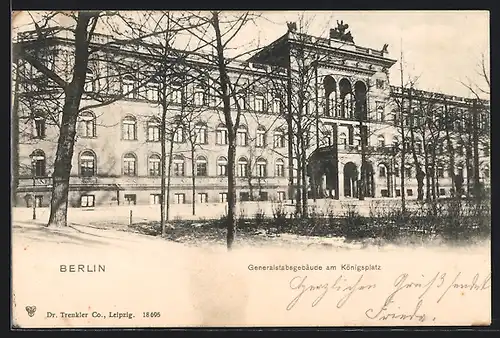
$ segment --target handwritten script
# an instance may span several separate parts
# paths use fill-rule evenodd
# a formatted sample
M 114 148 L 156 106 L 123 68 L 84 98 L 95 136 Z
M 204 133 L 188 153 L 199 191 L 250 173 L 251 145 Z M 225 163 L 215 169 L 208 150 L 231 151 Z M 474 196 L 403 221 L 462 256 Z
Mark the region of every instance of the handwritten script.
M 394 279 L 377 279 L 376 283 L 368 281 L 364 274 L 341 275 L 322 281 L 314 280 L 306 275 L 298 275 L 289 280 L 288 285 L 292 293 L 292 299 L 286 304 L 286 310 L 291 311 L 303 306 L 316 307 L 330 298 L 329 302 L 333 301 L 337 309 L 341 309 L 354 298 L 359 298 L 356 301 L 370 299 L 371 305 L 359 309 L 364 312 L 365 317 L 371 320 L 395 320 L 426 322 L 435 321 L 436 317 L 423 312 L 423 305 L 427 303 L 427 308 L 434 306 L 445 301 L 447 297 L 455 297 L 459 291 L 461 295 L 482 292 L 491 288 L 491 273 L 482 274 L 478 273 L 465 275 L 461 271 L 454 274 L 443 272 L 437 272 L 431 275 L 413 275 L 403 272 Z M 401 311 L 401 306 L 410 310 Z M 378 299 L 373 306 L 373 299 Z M 379 302 L 381 294 L 383 301 Z M 450 296 L 451 292 L 456 294 Z M 368 298 L 368 293 L 372 294 Z M 368 302 L 363 302 L 364 306 Z

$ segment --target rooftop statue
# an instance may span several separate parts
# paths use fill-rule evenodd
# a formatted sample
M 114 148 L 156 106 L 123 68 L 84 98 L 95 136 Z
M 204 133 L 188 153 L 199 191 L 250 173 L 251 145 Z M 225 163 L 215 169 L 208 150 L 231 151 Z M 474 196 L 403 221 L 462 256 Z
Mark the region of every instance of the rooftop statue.
M 333 29 L 330 30 L 330 38 L 337 39 L 342 41 L 354 43 L 353 38 L 353 37 L 350 31 L 346 31 L 349 27 L 349 25 L 344 23 L 342 19 L 339 23 L 338 19 L 337 21 L 337 27 Z
M 389 46 L 388 44 L 384 44 L 384 45 L 381 51 L 383 53 L 388 53 L 388 46 Z
M 298 29 L 297 28 L 296 22 L 287 22 L 288 30 L 290 32 L 294 32 Z

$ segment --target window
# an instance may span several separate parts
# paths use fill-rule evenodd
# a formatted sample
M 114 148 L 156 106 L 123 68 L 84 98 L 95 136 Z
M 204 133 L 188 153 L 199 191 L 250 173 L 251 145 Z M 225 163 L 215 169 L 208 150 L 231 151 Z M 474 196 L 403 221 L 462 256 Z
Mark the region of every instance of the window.
M 489 166 L 485 166 L 483 169 L 483 174 L 484 178 L 490 178 L 490 173 Z
M 464 175 L 464 171 L 463 167 L 459 166 L 458 168 L 457 166 L 457 175 L 458 177 L 462 177 L 463 179 Z
M 150 194 L 150 204 L 161 204 L 161 194 Z
M 194 94 L 194 104 L 197 106 L 203 106 L 205 102 L 204 93 L 202 90 L 197 90 Z
M 240 157 L 238 161 L 238 168 L 237 173 L 238 177 L 247 177 L 248 173 L 248 162 L 246 158 L 244 157 Z
M 242 201 L 250 201 L 250 196 L 249 192 L 240 192 L 239 196 L 239 200 Z
M 123 174 L 126 176 L 136 176 L 137 174 L 136 158 L 135 154 L 132 153 L 128 153 L 124 155 L 123 164 Z
M 264 111 L 264 98 L 260 96 L 256 96 L 255 99 L 255 111 L 260 112 Z
M 286 199 L 286 195 L 284 191 L 278 191 L 277 193 L 277 197 L 278 201 L 285 201 Z
M 227 158 L 222 156 L 218 158 L 217 163 L 217 175 L 220 176 L 227 176 Z
M 134 78 L 130 75 L 125 75 L 123 79 L 123 95 L 127 98 L 132 98 L 132 100 L 135 96 L 134 85 Z
M 205 123 L 200 122 L 195 125 L 196 140 L 195 143 L 200 144 L 206 144 L 208 143 L 207 138 L 207 127 Z
M 259 194 L 259 200 L 262 201 L 267 201 L 268 199 L 268 192 L 260 191 Z
M 437 176 L 440 178 L 444 178 L 444 170 L 442 166 L 438 166 L 437 169 Z
M 265 139 L 266 135 L 266 131 L 264 127 L 260 126 L 259 126 L 257 130 L 256 137 L 256 147 L 265 147 L 266 144 Z
M 245 96 L 240 96 L 238 99 L 238 104 L 240 109 L 242 110 L 246 109 L 246 101 Z
M 125 204 L 130 205 L 135 205 L 136 203 L 136 194 L 124 194 Z
M 273 140 L 273 144 L 274 148 L 283 148 L 284 146 L 284 134 L 282 130 L 279 129 L 274 132 Z
M 160 155 L 156 154 L 151 154 L 153 155 L 150 155 L 148 160 L 149 168 L 149 176 L 160 176 L 161 174 L 161 159 Z
M 96 137 L 96 122 L 95 115 L 91 112 L 83 112 L 80 116 L 80 125 L 81 137 L 88 138 Z
M 265 159 L 260 158 L 256 160 L 257 176 L 259 177 L 267 177 L 267 163 Z
M 176 176 L 183 176 L 185 175 L 184 166 L 184 161 L 185 163 L 183 156 L 179 155 L 174 155 L 172 160 L 173 166 L 173 175 Z
M 396 189 L 395 191 L 396 197 L 400 197 L 401 195 L 401 190 L 400 189 Z
M 379 168 L 379 177 L 386 177 L 387 173 L 387 170 L 385 165 L 384 164 L 380 164 L 378 170 Z
M 389 191 L 386 189 L 381 189 L 381 196 L 384 197 L 389 197 Z
M 229 195 L 225 192 L 221 193 L 219 193 L 219 201 L 220 203 L 224 203 L 227 202 L 228 196 Z
M 91 177 L 95 175 L 96 160 L 95 155 L 92 151 L 85 151 L 81 153 L 80 158 L 80 175 L 84 177 Z
M 45 133 L 46 129 L 45 119 L 44 119 L 40 117 L 36 117 L 34 120 L 34 127 L 35 125 L 34 132 L 34 137 L 39 139 L 43 139 L 45 137 Z
M 382 79 L 377 79 L 376 82 L 376 88 L 379 89 L 384 89 L 385 85 L 385 81 Z
M 421 154 L 422 152 L 422 142 L 420 140 L 416 140 L 415 143 L 415 150 L 417 154 Z
M 44 152 L 41 150 L 35 150 L 31 155 L 31 160 L 34 162 L 32 163 L 33 167 L 32 170 L 34 170 L 34 175 L 37 177 L 41 177 L 46 176 L 46 161 Z
M 208 201 L 208 194 L 206 193 L 198 193 L 198 202 L 201 203 L 207 203 Z
M 412 168 L 408 166 L 406 167 L 405 168 L 405 175 L 407 178 L 411 178 L 412 176 Z
M 182 125 L 178 124 L 178 125 L 174 127 L 173 140 L 173 142 L 178 143 L 184 143 L 185 141 L 185 134 L 184 129 Z
M 273 101 L 272 105 L 272 109 L 273 113 L 280 113 L 281 109 L 281 102 L 279 98 L 274 98 Z
M 381 147 L 385 147 L 385 139 L 383 135 L 379 135 L 378 138 L 378 146 Z
M 359 146 L 361 145 L 361 138 L 359 133 L 356 133 L 354 136 L 354 146 L 358 147 Z
M 87 69 L 84 87 L 84 92 L 87 93 L 92 93 L 96 91 L 95 85 L 96 83 L 94 73 L 89 69 Z
M 160 122 L 155 118 L 151 118 L 147 123 L 147 141 L 152 142 L 156 142 L 160 141 Z
M 283 177 L 285 176 L 285 172 L 284 167 L 285 169 L 284 162 L 282 159 L 278 159 L 276 162 L 275 171 L 275 176 L 279 177 Z
M 407 196 L 413 196 L 413 190 L 411 189 L 407 189 Z
M 35 195 L 35 206 L 38 207 L 42 207 L 43 201 L 43 196 L 41 195 Z
M 159 97 L 158 94 L 159 90 L 159 86 L 158 83 L 154 82 L 151 82 L 147 84 L 146 89 L 146 96 L 147 100 L 154 102 L 158 102 Z
M 345 146 L 347 145 L 347 138 L 345 133 L 340 133 L 339 138 L 339 144 Z
M 394 165 L 394 173 L 395 177 L 399 177 L 400 175 L 400 170 L 398 165 Z
M 178 87 L 174 87 L 173 86 L 172 91 L 170 94 L 170 101 L 173 103 L 177 104 L 181 104 L 182 100 L 182 92 L 180 88 Z
M 221 124 L 217 127 L 216 132 L 216 144 L 223 145 L 224 145 L 228 144 L 227 129 L 224 125 Z
M 80 207 L 94 207 L 95 205 L 95 196 L 93 195 L 82 195 L 80 198 Z
M 444 188 L 440 188 L 439 191 L 439 195 L 441 196 L 445 196 L 446 194 L 446 189 Z
M 199 177 L 207 176 L 207 159 L 203 156 L 198 156 L 196 159 L 196 176 L 201 176 Z
M 247 127 L 243 125 L 238 128 L 236 138 L 236 142 L 238 146 L 246 146 L 247 144 Z
M 135 117 L 131 116 L 128 116 L 123 119 L 122 124 L 123 131 L 122 138 L 125 140 L 137 140 L 137 130 L 136 121 Z
M 483 146 L 483 155 L 485 156 L 489 156 L 490 154 L 489 145 L 486 143 L 484 143 Z
M 376 117 L 378 121 L 384 121 L 385 116 L 384 115 L 384 103 L 382 102 L 376 102 Z
M 175 193 L 174 195 L 174 199 L 176 204 L 184 204 L 185 202 L 185 194 L 183 193 Z

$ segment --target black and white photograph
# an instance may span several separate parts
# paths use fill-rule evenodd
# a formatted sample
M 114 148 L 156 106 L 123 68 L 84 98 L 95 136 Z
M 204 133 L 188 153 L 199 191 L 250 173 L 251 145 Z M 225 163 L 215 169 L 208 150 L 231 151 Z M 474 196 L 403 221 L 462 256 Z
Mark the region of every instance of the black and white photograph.
M 486 326 L 491 325 L 490 12 L 473 10 L 419 11 L 303 11 L 84 10 L 78 11 L 20 11 L 11 13 L 11 328 L 148 328 L 233 327 Z

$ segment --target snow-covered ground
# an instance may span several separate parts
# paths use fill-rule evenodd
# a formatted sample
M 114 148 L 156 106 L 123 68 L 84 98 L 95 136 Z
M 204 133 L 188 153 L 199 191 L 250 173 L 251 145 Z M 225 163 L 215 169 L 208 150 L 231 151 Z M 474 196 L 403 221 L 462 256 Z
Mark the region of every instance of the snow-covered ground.
M 345 245 L 342 241 L 295 237 L 297 246 L 288 245 L 294 238 L 286 237 L 286 247 L 277 238 L 271 245 L 256 247 L 240 243 L 228 254 L 223 243 L 200 247 L 190 247 L 159 238 L 113 230 L 104 230 L 82 225 L 55 230 L 42 227 L 45 215 L 40 214 L 40 220 L 33 222 L 14 211 L 12 246 L 13 309 L 14 323 L 22 327 L 121 327 L 242 326 L 425 325 L 453 325 L 486 324 L 490 323 L 490 243 L 465 247 L 422 247 L 370 246 L 362 248 Z M 105 266 L 105 272 L 61 272 L 61 265 L 78 265 Z M 273 264 L 296 267 L 322 267 L 322 271 L 302 270 L 255 270 Z M 88 313 L 86 318 L 64 318 L 62 313 Z M 376 268 L 368 271 L 345 270 L 346 265 Z M 30 318 L 26 306 L 36 306 L 36 313 Z M 113 313 L 128 313 L 134 315 L 130 319 Z M 91 215 L 79 221 L 90 221 Z M 76 216 L 70 212 L 70 220 Z

